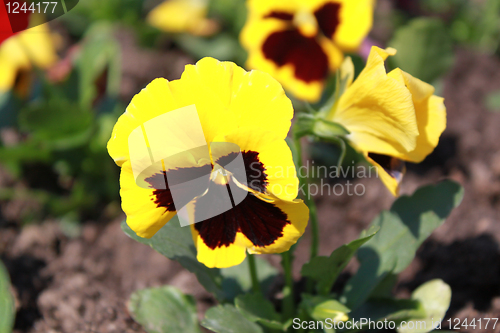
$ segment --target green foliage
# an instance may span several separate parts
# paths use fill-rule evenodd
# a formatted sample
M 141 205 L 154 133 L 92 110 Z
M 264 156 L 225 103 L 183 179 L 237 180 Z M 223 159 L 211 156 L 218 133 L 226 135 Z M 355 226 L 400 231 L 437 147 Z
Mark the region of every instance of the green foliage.
M 114 164 L 107 153 L 106 145 L 118 115 L 125 108 L 117 102 L 120 80 L 120 54 L 118 45 L 113 35 L 115 30 L 108 24 L 97 24 L 91 26 L 73 59 L 73 69 L 64 81 L 56 84 L 48 81 L 35 82 L 41 88 L 32 90 L 32 99 L 21 99 L 12 94 L 3 94 L 0 98 L 0 126 L 11 126 L 15 125 L 24 138 L 20 143 L 8 147 L 0 146 L 0 157 L 4 165 L 18 178 L 29 177 L 30 168 L 50 170 L 54 175 L 54 179 L 41 190 L 27 189 L 26 196 L 35 199 L 45 208 L 47 213 L 58 216 L 74 213 L 96 216 L 101 211 L 96 209 L 111 204 L 118 199 L 119 185 L 117 181 L 119 169 Z M 3 196 L 9 200 L 20 194 L 14 192 L 3 191 Z
M 195 274 L 199 282 L 204 286 L 207 291 L 212 292 L 219 300 L 231 300 L 239 294 L 244 293 L 249 291 L 251 287 L 251 281 L 249 276 L 247 259 L 240 265 L 224 269 L 214 269 L 208 268 L 196 259 L 196 250 L 192 241 L 191 231 L 189 227 L 181 227 L 177 218 L 175 217 L 150 239 L 142 238 L 136 235 L 124 221 L 121 226 L 123 231 L 130 237 L 137 241 L 150 246 L 156 251 L 170 259 L 178 261 L 185 268 Z M 276 269 L 260 258 L 256 258 L 256 265 L 258 269 L 258 277 L 263 289 L 267 290 L 277 274 Z
M 77 6 L 69 13 L 61 17 L 65 24 L 70 30 L 70 32 L 76 35 L 83 35 L 90 25 L 95 22 L 104 21 L 124 24 L 130 26 L 136 27 L 136 29 L 140 29 L 145 24 L 140 24 L 143 21 L 144 1 L 140 0 L 108 0 L 104 1 L 96 0 L 80 0 Z
M 310 262 L 305 264 L 302 268 L 301 274 L 314 280 L 317 282 L 316 287 L 319 294 L 326 295 L 330 293 L 330 291 L 338 276 L 349 262 L 359 248 L 361 246 L 373 237 L 378 231 L 380 227 L 373 226 L 370 230 L 363 232 L 359 239 L 353 241 L 338 248 L 328 257 L 321 256 L 313 258 Z
M 121 75 L 120 46 L 113 36 L 114 32 L 114 28 L 110 24 L 104 23 L 98 23 L 93 25 L 87 30 L 81 51 L 76 61 L 79 75 L 79 98 L 81 106 L 90 108 L 99 94 L 97 81 L 102 77 L 106 81 L 105 89 L 107 96 L 115 99 L 119 92 Z
M 223 278 L 222 285 L 226 298 L 231 299 L 235 298 L 238 294 L 246 293 L 250 291 L 252 287 L 252 283 L 248 263 L 248 257 L 239 265 L 222 269 L 220 270 Z M 257 257 L 255 260 L 257 272 L 257 276 L 260 283 L 260 286 L 264 293 L 268 292 L 278 273 L 277 269 L 270 265 L 267 261 Z
M 338 301 L 327 297 L 321 296 L 313 296 L 306 294 L 302 294 L 302 301 L 300 305 L 308 314 L 308 315 L 315 320 L 325 321 L 326 319 L 330 319 L 334 321 L 344 320 L 348 317 L 346 316 L 351 310 L 345 306 Z
M 40 145 L 51 151 L 60 150 L 66 150 L 78 147 L 88 143 L 93 131 L 92 130 L 93 116 L 90 110 L 82 108 L 77 104 L 65 99 L 56 99 L 52 99 L 33 104 L 21 110 L 19 117 L 19 125 L 21 130 L 27 132 L 32 133 L 32 140 Z
M 216 333 L 264 333 L 261 327 L 255 323 L 249 320 L 236 308 L 232 305 L 226 304 L 214 307 L 208 310 L 201 324 L 206 328 L 211 330 Z
M 137 291 L 131 295 L 128 305 L 129 311 L 135 321 L 141 324 L 148 333 L 168 333 L 185 332 L 200 333 L 197 316 L 195 298 L 184 294 L 176 288 L 168 286 L 163 287 L 146 289 Z
M 142 238 L 136 235 L 128 226 L 124 220 L 121 226 L 123 231 L 130 237 L 139 242 L 150 246 L 156 251 L 170 259 L 178 261 L 185 268 L 196 275 L 200 283 L 204 286 L 206 290 L 213 293 L 220 299 L 224 299 L 225 297 L 221 284 L 222 282 L 222 276 L 219 269 L 212 269 L 208 268 L 196 259 L 196 250 L 193 244 L 190 227 L 181 227 L 177 218 L 178 217 L 174 217 L 150 239 Z
M 10 288 L 10 279 L 7 270 L 1 261 L 0 264 L 0 333 L 11 333 L 13 328 L 15 314 L 14 301 Z
M 284 326 L 280 321 L 280 315 L 276 311 L 272 303 L 261 295 L 263 294 L 258 294 L 247 293 L 238 296 L 235 300 L 235 306 L 248 320 L 259 323 L 266 327 L 273 329 L 283 330 Z
M 421 321 L 421 317 L 410 316 L 410 321 L 414 322 L 413 326 L 410 324 L 398 329 L 398 333 L 425 333 L 434 329 L 437 324 L 439 324 L 444 317 L 450 305 L 451 299 L 451 288 L 441 280 L 437 279 L 425 283 L 414 291 L 411 298 L 413 300 L 419 301 L 425 312 L 425 325 L 420 325 L 416 325 L 416 320 Z M 412 329 L 407 327 L 415 327 Z
M 393 321 L 399 324 L 403 320 L 426 318 L 426 312 L 419 300 L 407 299 L 377 298 L 375 299 L 371 299 L 366 302 L 351 314 L 354 320 L 359 320 L 362 318 L 368 319 L 374 321 L 384 321 L 382 320 Z
M 485 103 L 487 107 L 490 111 L 496 112 L 500 112 L 500 91 L 495 91 L 497 92 L 490 93 L 486 98 Z
M 441 225 L 453 209 L 459 205 L 463 197 L 463 188 L 457 183 L 450 181 L 445 181 L 435 185 L 427 186 L 418 190 L 411 196 L 400 197 L 393 205 L 390 211 L 384 211 L 372 222 L 372 226 L 380 226 L 380 231 L 358 251 L 358 259 L 361 265 L 358 271 L 348 283 L 343 295 L 346 299 L 346 305 L 353 310 L 359 307 L 376 289 L 385 279 L 404 270 L 411 262 L 415 255 L 418 248 L 423 242 L 435 229 Z M 390 285 L 383 286 L 387 290 Z
M 453 64 L 453 45 L 452 40 L 443 22 L 437 19 L 427 18 L 418 18 L 411 21 L 405 26 L 396 31 L 395 35 L 389 45 L 398 50 L 397 54 L 388 60 L 394 67 L 398 67 L 425 82 L 432 82 L 450 69 Z
M 232 61 L 243 67 L 248 55 L 239 42 L 239 34 L 245 23 L 247 15 L 246 2 L 242 0 L 211 0 L 209 3 L 209 10 L 208 17 L 215 19 L 221 26 L 221 31 L 217 34 L 213 36 L 207 37 L 196 36 L 185 33 L 172 36 L 179 46 L 194 57 L 198 59 L 205 57 L 213 57 L 222 61 Z
M 235 36 L 227 33 L 222 33 L 209 38 L 194 36 L 186 34 L 179 35 L 175 37 L 176 42 L 178 43 L 180 47 L 198 59 L 205 57 L 212 57 L 222 61 L 232 61 L 242 66 L 244 65 L 247 56 L 245 51 Z

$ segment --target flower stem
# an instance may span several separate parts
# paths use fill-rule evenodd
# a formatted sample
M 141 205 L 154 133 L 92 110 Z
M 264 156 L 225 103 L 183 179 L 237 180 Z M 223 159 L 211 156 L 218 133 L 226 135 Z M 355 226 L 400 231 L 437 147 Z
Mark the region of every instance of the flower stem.
M 283 322 L 293 317 L 295 312 L 294 289 L 294 283 L 292 273 L 292 255 L 291 251 L 286 251 L 288 252 L 282 253 L 282 264 L 285 276 L 285 286 L 283 289 L 283 297 L 282 304 L 283 318 Z
M 310 213 L 310 217 L 312 236 L 310 252 L 310 257 L 311 259 L 317 256 L 319 247 L 319 225 L 317 215 L 316 206 L 314 200 L 311 195 L 309 191 L 310 183 L 307 174 L 304 176 L 301 172 L 301 167 L 303 166 L 302 159 L 302 149 L 301 142 L 300 138 L 295 138 L 295 143 L 297 154 L 297 161 L 298 177 L 300 182 L 301 188 L 305 188 L 304 198 L 305 202 L 309 209 Z
M 260 283 L 259 282 L 258 278 L 256 265 L 254 255 L 250 254 L 247 255 L 248 259 L 249 267 L 251 277 L 252 285 L 252 289 L 254 293 L 261 293 Z

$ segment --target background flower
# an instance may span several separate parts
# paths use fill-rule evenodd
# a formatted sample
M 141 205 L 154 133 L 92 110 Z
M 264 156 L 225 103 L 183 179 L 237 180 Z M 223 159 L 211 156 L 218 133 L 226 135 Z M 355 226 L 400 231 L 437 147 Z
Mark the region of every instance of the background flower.
M 201 35 L 206 36 L 211 35 L 218 30 L 218 24 L 214 21 L 207 18 L 209 1 L 207 0 L 167 0 L 159 5 L 150 12 L 147 18 L 148 23 L 157 28 L 166 32 L 177 33 L 187 32 L 196 35 Z
M 303 0 L 281 1 L 250 0 L 248 4 L 249 13 L 247 22 L 241 34 L 241 41 L 243 45 L 249 52 L 248 67 L 255 68 L 268 72 L 281 82 L 283 86 L 298 98 L 314 102 L 320 98 L 324 83 L 329 73 L 335 71 L 341 64 L 344 52 L 356 51 L 371 28 L 374 0 L 333 0 L 309 1 Z
M 398 68 L 386 74 L 384 62 L 388 56 L 396 54 L 396 50 L 390 48 L 385 50 L 374 46 L 371 50 L 366 66 L 353 83 L 354 68 L 350 59 L 346 59 L 341 70 L 341 78 L 345 81 L 346 89 L 340 98 L 326 116 L 328 120 L 342 124 L 350 133 L 347 137 L 357 150 L 363 153 L 369 162 L 377 167 L 380 178 L 393 194 L 397 196 L 404 171 L 404 160 L 417 163 L 423 161 L 425 157 L 431 153 L 438 144 L 439 138 L 446 127 L 446 109 L 444 105 L 444 99 L 433 95 L 435 90 L 432 86 L 415 78 Z
M 21 86 L 29 83 L 28 72 L 35 67 L 43 69 L 47 69 L 57 61 L 57 57 L 54 43 L 47 25 L 43 24 L 26 30 L 5 40 L 0 46 L 0 91 L 7 91 L 13 88 L 17 80 Z M 27 90 L 20 87 L 23 92 Z

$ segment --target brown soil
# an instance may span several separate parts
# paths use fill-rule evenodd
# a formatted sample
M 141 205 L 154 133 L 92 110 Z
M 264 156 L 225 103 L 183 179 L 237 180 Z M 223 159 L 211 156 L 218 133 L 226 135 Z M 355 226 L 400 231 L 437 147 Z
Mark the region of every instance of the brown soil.
M 436 151 L 422 165 L 410 166 L 402 188 L 403 193 L 412 193 L 417 187 L 449 177 L 465 185 L 465 197 L 463 203 L 421 248 L 415 261 L 401 276 L 396 292 L 403 298 L 420 284 L 433 278 L 441 278 L 451 286 L 453 291 L 452 304 L 447 316 L 453 318 L 499 317 L 500 313 L 500 251 L 498 245 L 500 239 L 499 208 L 500 190 L 500 143 L 497 132 L 500 127 L 500 113 L 489 112 L 483 104 L 486 94 L 500 89 L 500 61 L 496 58 L 462 50 L 457 53 L 457 60 L 453 71 L 445 78 L 444 91 L 449 117 L 448 127 Z M 15 217 L 31 205 L 25 202 L 13 201 L 1 203 L 0 226 L 0 255 L 10 272 L 16 297 L 17 317 L 14 332 L 143 332 L 140 326 L 132 321 L 126 309 L 127 299 L 134 290 L 166 284 L 174 285 L 197 298 L 200 315 L 213 303 L 213 298 L 199 285 L 194 276 L 178 264 L 163 257 L 148 247 L 131 240 L 120 229 L 121 217 L 109 222 L 88 222 L 83 225 L 79 237 L 68 238 L 55 220 L 21 228 Z M 321 230 L 321 254 L 325 255 L 344 243 L 355 238 L 382 209 L 389 208 L 394 199 L 377 179 L 365 179 L 366 193 L 363 197 L 335 196 L 317 198 Z M 129 97 L 145 83 L 159 75 L 154 64 L 159 64 L 163 75 L 172 78 L 178 77 L 181 72 L 169 70 L 191 60 L 182 55 L 142 53 L 129 44 L 124 44 L 132 50 L 125 53 L 124 64 L 125 71 L 123 96 Z M 297 249 L 296 274 L 308 256 L 309 234 L 307 233 Z M 9 178 L 4 175 L 0 179 L 0 186 L 16 186 L 4 180 Z M 357 265 L 353 262 L 347 269 L 351 271 Z M 273 263 L 279 263 L 278 258 L 272 258 Z M 164 62 L 176 63 L 168 67 Z

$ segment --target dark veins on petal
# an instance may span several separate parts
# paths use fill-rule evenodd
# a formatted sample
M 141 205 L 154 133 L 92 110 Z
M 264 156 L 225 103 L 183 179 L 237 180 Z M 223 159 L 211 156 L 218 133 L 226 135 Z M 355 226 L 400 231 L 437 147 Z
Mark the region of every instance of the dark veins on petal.
M 400 181 L 405 169 L 405 162 L 397 158 L 385 155 L 373 153 L 368 153 L 368 156 L 381 166 L 389 175 L 399 181 Z
M 251 150 L 242 152 L 243 161 L 245 166 L 245 170 L 237 170 L 233 169 L 229 163 L 233 161 L 237 157 L 237 153 L 231 153 L 225 156 L 219 158 L 216 162 L 227 170 L 234 174 L 239 175 L 243 174 L 243 172 L 246 172 L 246 178 L 247 186 L 254 190 L 264 193 L 268 184 L 266 170 L 263 163 L 259 159 L 259 153 Z M 243 180 L 239 179 L 240 183 Z
M 188 203 L 196 197 L 202 194 L 207 190 L 212 167 L 210 164 L 200 167 L 181 168 L 157 173 L 150 177 L 144 180 L 149 183 L 151 188 L 155 189 L 153 192 L 153 199 L 158 207 L 164 207 L 169 211 L 176 211 L 176 206 L 171 192 L 175 190 L 175 202 L 179 209 Z
M 329 2 L 331 3 L 327 3 L 315 12 L 314 14 L 318 23 L 319 28 L 324 35 L 329 38 L 332 38 L 337 28 L 340 23 L 340 12 L 341 4 L 335 3 Z
M 194 227 L 199 233 L 205 244 L 211 249 L 229 245 L 234 243 L 237 232 L 241 232 L 256 246 L 261 247 L 270 245 L 283 236 L 283 230 L 286 225 L 290 223 L 287 216 L 282 210 L 270 203 L 261 200 L 249 193 L 242 202 L 232 209 L 221 214 L 201 222 L 195 223 Z M 208 192 L 203 196 L 198 199 L 195 205 L 195 221 L 199 211 L 202 216 L 206 210 L 216 206 L 225 204 L 224 199 L 228 186 L 211 183 Z M 231 191 L 244 191 L 235 186 L 231 186 Z M 232 196 L 239 196 L 239 193 L 233 193 Z
M 274 11 L 263 17 L 266 18 L 274 18 L 279 19 L 285 21 L 292 21 L 294 16 L 293 14 L 285 12 L 278 11 Z
M 280 31 L 272 33 L 263 44 L 262 49 L 264 56 L 280 67 L 290 63 L 295 69 L 295 77 L 307 83 L 315 81 L 321 81 L 327 77 L 329 69 L 328 58 L 324 51 L 315 38 L 304 37 L 296 28 L 284 31 Z

